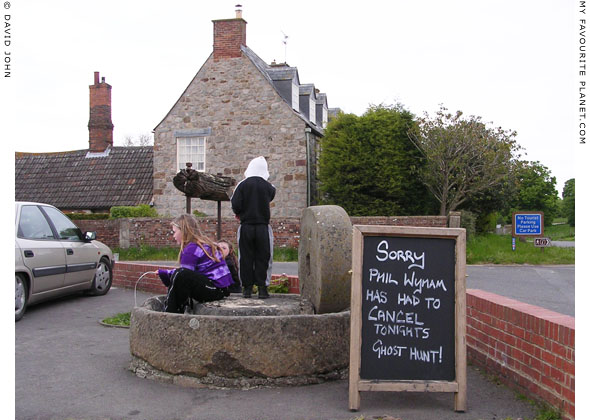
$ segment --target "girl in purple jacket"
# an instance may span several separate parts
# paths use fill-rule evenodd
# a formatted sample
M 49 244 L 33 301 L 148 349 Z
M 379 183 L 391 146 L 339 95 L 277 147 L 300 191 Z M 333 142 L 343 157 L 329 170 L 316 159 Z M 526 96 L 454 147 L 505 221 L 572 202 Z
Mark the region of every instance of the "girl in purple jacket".
M 181 267 L 177 269 L 159 269 L 158 273 L 161 280 L 168 288 L 165 308 L 165 312 L 181 313 L 188 298 L 192 298 L 200 302 L 207 302 L 222 299 L 229 294 L 228 288 L 233 282 L 230 271 L 222 255 L 221 249 L 210 239 L 201 233 L 197 220 L 193 215 L 185 214 L 176 218 L 172 223 L 173 237 L 180 245 L 179 262 Z

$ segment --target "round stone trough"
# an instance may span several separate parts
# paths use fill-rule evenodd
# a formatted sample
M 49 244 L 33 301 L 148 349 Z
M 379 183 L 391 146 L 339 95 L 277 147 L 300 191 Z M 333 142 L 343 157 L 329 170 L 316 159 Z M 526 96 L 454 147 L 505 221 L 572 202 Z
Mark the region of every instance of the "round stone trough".
M 134 308 L 131 315 L 130 332 L 131 369 L 139 376 L 190 386 L 236 387 L 245 388 L 264 386 L 296 385 L 317 383 L 330 379 L 339 379 L 346 376 L 349 359 L 350 311 L 314 315 L 312 305 L 308 300 L 297 295 L 272 294 L 269 299 L 245 299 L 238 295 L 233 295 L 221 301 L 193 305 L 192 313 L 176 314 L 162 312 L 164 296 L 156 296 L 148 299 L 139 307 Z

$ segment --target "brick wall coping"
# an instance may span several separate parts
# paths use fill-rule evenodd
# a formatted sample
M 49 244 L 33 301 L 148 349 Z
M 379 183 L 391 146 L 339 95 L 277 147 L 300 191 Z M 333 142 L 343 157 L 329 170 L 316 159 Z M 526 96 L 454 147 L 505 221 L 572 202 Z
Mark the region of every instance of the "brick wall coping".
M 568 328 L 575 329 L 575 319 L 574 317 L 559 313 L 543 308 L 489 292 L 478 289 L 467 289 L 467 294 L 475 296 L 488 301 L 494 304 L 510 308 L 554 323 L 562 325 Z

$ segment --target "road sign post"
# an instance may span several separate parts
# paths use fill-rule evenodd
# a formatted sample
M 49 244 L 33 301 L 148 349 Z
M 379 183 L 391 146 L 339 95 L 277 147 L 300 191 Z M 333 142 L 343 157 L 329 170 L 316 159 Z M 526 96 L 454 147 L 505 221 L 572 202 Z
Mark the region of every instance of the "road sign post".
M 515 251 L 515 245 L 516 237 L 520 237 L 518 238 L 524 242 L 526 237 L 541 237 L 544 233 L 544 213 L 540 211 L 536 212 L 525 211 L 523 212 L 514 212 L 512 215 L 512 250 Z M 541 247 L 550 246 L 550 241 L 548 245 L 537 245 L 537 239 L 544 239 L 548 241 L 548 238 L 535 238 L 535 246 Z M 546 243 L 543 241 L 539 241 L 539 244 Z M 542 247 L 542 252 L 545 250 Z

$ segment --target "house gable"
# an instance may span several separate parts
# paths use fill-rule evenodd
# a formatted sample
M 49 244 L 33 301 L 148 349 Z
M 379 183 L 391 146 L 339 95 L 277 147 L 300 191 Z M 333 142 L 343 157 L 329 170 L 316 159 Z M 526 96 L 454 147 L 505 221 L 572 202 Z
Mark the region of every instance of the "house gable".
M 214 50 L 168 113 L 155 129 L 154 144 L 154 202 L 159 213 L 173 215 L 185 211 L 186 199 L 173 185 L 172 180 L 179 169 L 179 162 L 197 159 L 199 167 L 208 173 L 230 176 L 240 181 L 250 160 L 260 155 L 265 156 L 269 164 L 270 180 L 277 188 L 272 214 L 281 217 L 299 217 L 308 202 L 308 196 L 315 194 L 316 188 L 307 184 L 315 181 L 317 138 L 323 135 L 322 127 L 315 124 L 316 104 L 308 101 L 307 115 L 300 111 L 300 90 L 297 69 L 289 66 L 269 66 L 245 45 L 245 23 L 239 12 L 235 19 L 214 21 Z M 209 215 L 217 215 L 217 203 L 194 199 L 190 207 Z M 222 204 L 222 216 L 233 215 L 228 201 Z M 312 84 L 310 95 L 317 97 Z M 188 157 L 193 149 L 200 151 Z M 227 33 L 219 32 L 224 26 Z M 240 51 L 239 57 L 235 52 L 237 47 Z
M 306 120 L 283 99 L 269 77 L 256 66 L 252 59 L 245 54 L 238 58 L 219 60 L 209 57 L 175 105 L 156 129 L 154 142 L 154 200 L 159 213 L 177 214 L 185 209 L 185 198 L 171 183 L 177 169 L 177 133 L 193 130 L 210 130 L 206 140 L 206 172 L 234 177 L 237 181 L 241 180 L 248 163 L 253 158 L 261 155 L 267 158 L 271 175 L 270 181 L 278 188 L 272 215 L 288 217 L 299 217 L 307 202 L 306 145 Z M 210 215 L 216 215 L 217 203 L 195 200 L 191 207 Z M 222 212 L 224 216 L 232 215 L 229 203 L 222 203 Z

